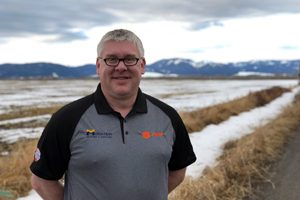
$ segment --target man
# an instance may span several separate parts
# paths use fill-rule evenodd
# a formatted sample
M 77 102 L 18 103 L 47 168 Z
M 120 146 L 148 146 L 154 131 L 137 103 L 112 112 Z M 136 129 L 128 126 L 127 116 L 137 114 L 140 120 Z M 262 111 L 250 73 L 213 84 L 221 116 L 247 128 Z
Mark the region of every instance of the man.
M 143 93 L 139 88 L 140 81 L 146 65 L 143 46 L 139 38 L 130 31 L 121 29 L 112 31 L 104 35 L 97 48 L 98 57 L 96 63 L 96 69 L 100 82 L 95 93 L 67 105 L 54 114 L 45 128 L 39 141 L 34 160 L 30 168 L 33 173 L 32 178 L 32 186 L 40 195 L 44 199 L 84 199 L 89 200 L 93 199 L 114 200 L 124 199 L 133 200 L 166 200 L 169 193 L 184 180 L 186 167 L 196 160 L 187 132 L 180 117 L 174 109 L 158 100 Z M 65 181 L 64 186 L 58 181 L 65 175 Z

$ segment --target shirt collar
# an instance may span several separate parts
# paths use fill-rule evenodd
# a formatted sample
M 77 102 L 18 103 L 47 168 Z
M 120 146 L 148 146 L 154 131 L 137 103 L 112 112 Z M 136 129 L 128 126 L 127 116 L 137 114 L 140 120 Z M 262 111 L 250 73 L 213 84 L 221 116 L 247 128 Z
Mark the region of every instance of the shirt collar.
M 101 87 L 101 85 L 100 82 L 94 94 L 95 102 L 95 106 L 98 113 L 99 114 L 104 114 L 115 113 L 115 112 L 108 103 L 103 93 Z M 147 107 L 146 98 L 144 94 L 142 92 L 140 88 L 139 88 L 137 97 L 132 109 L 130 113 L 128 114 L 139 113 L 147 113 Z

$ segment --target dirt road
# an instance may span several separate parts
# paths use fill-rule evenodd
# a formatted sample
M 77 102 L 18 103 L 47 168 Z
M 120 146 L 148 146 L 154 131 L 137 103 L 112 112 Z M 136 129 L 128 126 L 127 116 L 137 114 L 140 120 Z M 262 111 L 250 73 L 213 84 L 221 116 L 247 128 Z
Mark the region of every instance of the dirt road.
M 300 127 L 296 133 L 291 139 L 285 148 L 284 153 L 282 157 L 278 163 L 274 168 L 274 175 L 271 180 L 274 185 L 270 184 L 266 184 L 261 191 L 260 197 L 257 199 L 266 200 L 300 200 Z

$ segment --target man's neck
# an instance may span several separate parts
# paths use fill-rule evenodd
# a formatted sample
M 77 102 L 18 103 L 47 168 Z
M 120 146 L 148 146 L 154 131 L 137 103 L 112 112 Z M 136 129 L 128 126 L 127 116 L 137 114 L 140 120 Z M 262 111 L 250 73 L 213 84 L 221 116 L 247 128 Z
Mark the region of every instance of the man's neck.
M 136 100 L 137 96 L 137 94 L 133 96 L 128 97 L 126 96 L 115 97 L 108 95 L 106 95 L 104 94 L 108 103 L 115 111 L 120 113 L 121 114 L 123 118 L 125 118 L 131 110 Z

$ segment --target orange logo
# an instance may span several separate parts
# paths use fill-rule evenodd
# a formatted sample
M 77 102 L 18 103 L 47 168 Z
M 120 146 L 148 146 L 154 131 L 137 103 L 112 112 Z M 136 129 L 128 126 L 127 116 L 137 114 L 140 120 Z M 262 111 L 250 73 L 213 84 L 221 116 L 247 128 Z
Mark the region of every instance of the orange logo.
M 149 139 L 151 136 L 151 132 L 147 131 L 143 131 L 145 132 L 142 132 L 142 137 L 145 139 Z
M 164 136 L 164 133 L 162 132 L 156 132 L 151 135 L 155 137 L 160 137 Z
M 156 132 L 152 133 L 148 131 L 143 131 L 141 134 L 141 135 L 144 139 L 148 139 L 152 137 L 160 137 L 164 136 L 164 133 L 162 132 Z

